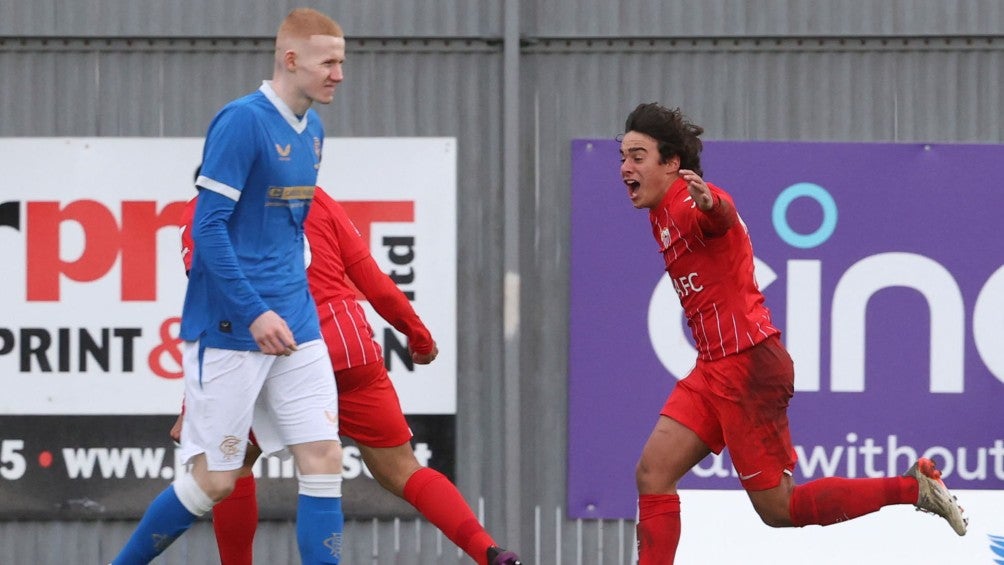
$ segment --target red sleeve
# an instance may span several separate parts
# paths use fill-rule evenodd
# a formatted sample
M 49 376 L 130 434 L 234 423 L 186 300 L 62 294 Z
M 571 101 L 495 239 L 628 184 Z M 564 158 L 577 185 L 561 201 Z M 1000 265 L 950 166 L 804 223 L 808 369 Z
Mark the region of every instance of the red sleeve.
M 350 279 L 366 297 L 377 313 L 396 329 L 408 337 L 410 350 L 422 354 L 432 353 L 434 343 L 431 334 L 414 310 L 407 298 L 397 286 L 379 267 L 369 254 L 365 258 L 348 266 L 346 271 Z
M 704 235 L 708 237 L 717 237 L 726 233 L 738 220 L 738 215 L 735 208 L 727 194 L 716 187 L 709 185 L 712 191 L 712 194 L 716 202 L 708 211 L 699 210 L 698 223 Z
M 342 263 L 346 268 L 356 262 L 362 260 L 371 255 L 368 242 L 363 240 L 358 230 L 340 204 L 318 188 L 319 193 L 322 194 L 323 204 L 327 208 L 335 233 L 335 238 Z
M 191 270 L 194 247 L 194 241 L 192 235 L 192 227 L 197 198 L 194 198 L 187 203 L 182 212 L 180 223 L 181 254 L 186 274 Z

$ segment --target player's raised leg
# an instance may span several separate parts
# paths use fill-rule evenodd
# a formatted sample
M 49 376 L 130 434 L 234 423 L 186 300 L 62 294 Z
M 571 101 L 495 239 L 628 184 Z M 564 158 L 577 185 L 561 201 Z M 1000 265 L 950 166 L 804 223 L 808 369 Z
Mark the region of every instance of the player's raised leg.
M 959 505 L 956 497 L 950 493 L 941 477 L 941 472 L 936 467 L 933 461 L 927 458 L 919 458 L 903 476 L 915 478 L 918 483 L 918 495 L 915 505 L 919 510 L 939 516 L 945 519 L 960 537 L 967 533 L 968 519 L 964 515 L 963 508 Z
M 495 541 L 482 525 L 458 489 L 446 476 L 432 468 L 422 467 L 418 462 L 409 443 L 387 448 L 372 447 L 358 443 L 363 459 L 373 476 L 383 488 L 407 501 L 454 543 L 480 565 L 517 565 L 521 563 L 517 554 L 498 547 Z
M 940 479 L 940 473 L 930 459 L 921 458 L 903 476 L 883 478 L 856 478 L 826 477 L 795 486 L 790 476 L 785 476 L 778 487 L 764 491 L 748 492 L 754 507 L 765 523 L 774 527 L 801 527 L 811 525 L 826 526 L 857 518 L 877 511 L 888 505 L 911 504 L 921 510 L 943 517 L 958 535 L 965 535 L 968 522 L 955 498 Z

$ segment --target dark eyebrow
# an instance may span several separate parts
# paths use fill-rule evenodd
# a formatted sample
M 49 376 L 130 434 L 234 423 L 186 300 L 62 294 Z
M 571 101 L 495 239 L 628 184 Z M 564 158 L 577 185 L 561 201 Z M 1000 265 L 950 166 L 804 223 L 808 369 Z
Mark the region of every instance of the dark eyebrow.
M 625 150 L 622 149 L 620 152 L 622 155 L 628 153 L 643 152 L 647 152 L 647 149 L 643 147 L 631 147 Z

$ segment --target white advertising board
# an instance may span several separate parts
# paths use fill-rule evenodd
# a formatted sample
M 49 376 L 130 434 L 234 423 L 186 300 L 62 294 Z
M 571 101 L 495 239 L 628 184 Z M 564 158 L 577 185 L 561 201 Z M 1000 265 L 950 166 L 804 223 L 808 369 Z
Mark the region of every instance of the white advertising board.
M 177 331 L 186 280 L 181 264 L 177 224 L 182 205 L 195 194 L 191 177 L 201 157 L 201 138 L 0 138 L 0 245 L 5 266 L 0 291 L 0 415 L 176 414 L 182 397 Z M 389 326 L 369 310 L 377 341 L 383 344 L 406 414 L 456 414 L 456 144 L 453 138 L 330 139 L 326 140 L 319 184 L 344 204 L 360 229 L 369 232 L 373 256 L 409 296 L 439 345 L 440 355 L 434 364 L 409 370 L 395 350 L 406 343 L 402 336 L 383 331 Z

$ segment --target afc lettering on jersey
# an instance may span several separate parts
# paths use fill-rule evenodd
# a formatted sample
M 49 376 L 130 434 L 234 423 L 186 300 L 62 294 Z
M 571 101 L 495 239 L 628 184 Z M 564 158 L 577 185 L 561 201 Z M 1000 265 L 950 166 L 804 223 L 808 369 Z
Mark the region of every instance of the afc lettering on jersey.
M 675 290 L 680 297 L 688 296 L 692 292 L 696 293 L 701 292 L 705 287 L 697 281 L 698 273 L 696 272 L 692 272 L 687 275 L 671 278 Z

